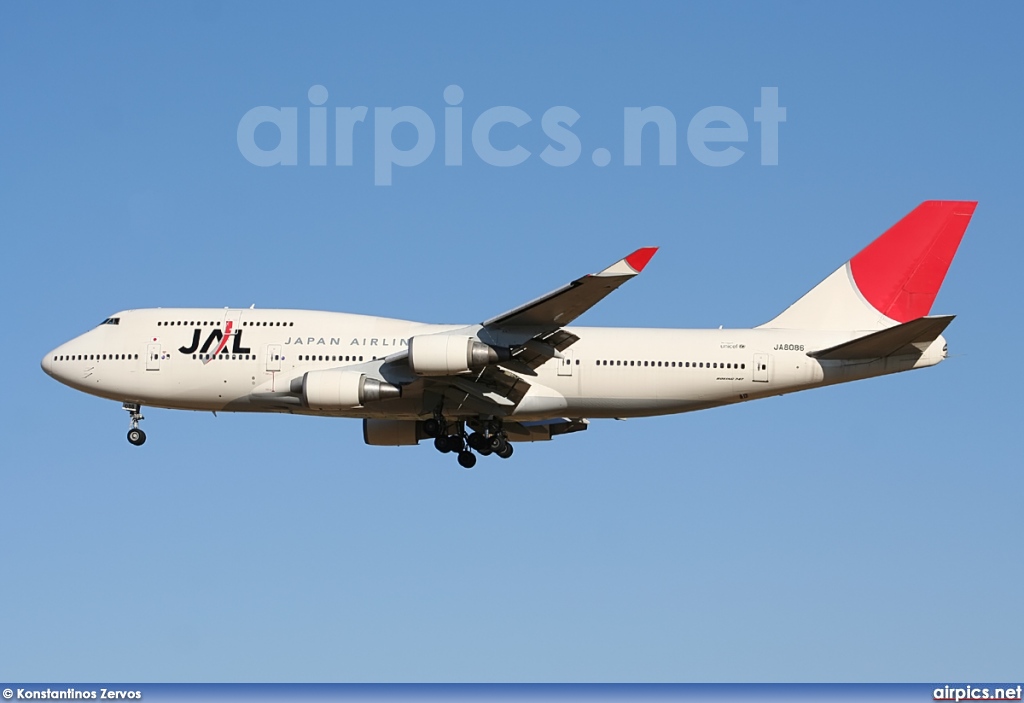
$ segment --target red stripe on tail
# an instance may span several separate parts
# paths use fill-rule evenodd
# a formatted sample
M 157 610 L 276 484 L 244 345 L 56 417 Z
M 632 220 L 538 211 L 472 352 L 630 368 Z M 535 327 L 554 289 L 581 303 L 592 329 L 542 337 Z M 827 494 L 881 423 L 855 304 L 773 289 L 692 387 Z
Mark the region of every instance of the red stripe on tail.
M 860 292 L 871 305 L 891 319 L 905 323 L 928 314 L 975 209 L 977 203 L 965 201 L 925 201 L 855 256 L 850 262 L 852 275 Z

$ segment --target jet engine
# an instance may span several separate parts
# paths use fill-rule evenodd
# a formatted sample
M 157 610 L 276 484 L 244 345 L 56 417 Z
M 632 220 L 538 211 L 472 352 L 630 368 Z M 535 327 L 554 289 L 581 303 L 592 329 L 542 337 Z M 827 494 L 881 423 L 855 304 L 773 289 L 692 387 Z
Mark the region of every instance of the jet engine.
M 421 335 L 412 337 L 409 342 L 409 364 L 414 373 L 424 376 L 442 376 L 462 373 L 475 369 L 480 369 L 497 362 L 510 359 L 510 349 L 490 346 L 468 336 L 452 335 Z
M 364 374 L 342 369 L 329 369 L 307 372 L 301 379 L 301 397 L 304 405 L 312 409 L 325 411 L 349 409 L 377 401 L 401 397 L 401 388 L 376 379 L 369 378 Z

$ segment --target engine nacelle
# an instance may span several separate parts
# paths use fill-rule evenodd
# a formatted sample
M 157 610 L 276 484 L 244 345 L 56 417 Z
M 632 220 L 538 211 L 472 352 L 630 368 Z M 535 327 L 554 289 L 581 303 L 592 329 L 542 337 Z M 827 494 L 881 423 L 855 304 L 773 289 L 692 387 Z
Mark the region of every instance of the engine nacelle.
M 382 446 L 397 446 L 414 445 L 428 436 L 423 429 L 423 421 L 409 420 L 363 419 L 363 433 L 364 441 L 367 445 Z
M 401 388 L 376 379 L 369 378 L 364 374 L 342 369 L 328 369 L 308 372 L 302 377 L 301 396 L 304 405 L 311 409 L 327 411 L 355 408 L 369 403 L 401 396 Z
M 409 364 L 414 373 L 424 376 L 441 376 L 457 374 L 480 368 L 510 358 L 510 349 L 492 347 L 468 336 L 456 335 L 421 335 L 412 337 L 409 341 Z

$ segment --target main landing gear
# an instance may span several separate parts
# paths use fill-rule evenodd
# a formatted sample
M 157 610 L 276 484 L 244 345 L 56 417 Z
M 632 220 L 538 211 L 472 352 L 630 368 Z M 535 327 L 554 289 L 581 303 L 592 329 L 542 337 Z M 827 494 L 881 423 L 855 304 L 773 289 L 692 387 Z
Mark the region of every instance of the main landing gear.
M 471 450 L 475 450 L 480 456 L 488 456 L 492 453 L 504 459 L 511 457 L 514 450 L 501 427 L 500 421 L 490 421 L 483 423 L 482 431 L 473 431 L 467 435 L 464 422 L 447 423 L 442 417 L 438 416 L 424 421 L 424 430 L 428 436 L 434 437 L 434 447 L 442 453 L 456 453 L 459 463 L 463 468 L 470 469 L 476 465 L 477 457 Z
M 130 429 L 127 434 L 127 439 L 132 445 L 139 446 L 143 444 L 146 440 L 146 436 L 143 430 L 139 429 L 139 422 L 145 418 L 141 414 L 141 406 L 136 403 L 124 402 L 122 408 L 130 413 Z

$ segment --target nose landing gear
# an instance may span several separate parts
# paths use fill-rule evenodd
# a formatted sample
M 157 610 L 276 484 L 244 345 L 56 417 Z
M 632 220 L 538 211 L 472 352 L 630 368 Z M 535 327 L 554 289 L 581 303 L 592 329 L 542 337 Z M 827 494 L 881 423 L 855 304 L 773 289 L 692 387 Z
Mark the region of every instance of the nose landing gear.
M 141 406 L 136 403 L 125 402 L 122 406 L 124 410 L 129 412 L 130 416 L 130 428 L 127 434 L 127 439 L 132 445 L 139 446 L 143 444 L 146 440 L 146 434 L 139 427 L 139 422 L 145 418 L 141 414 Z

